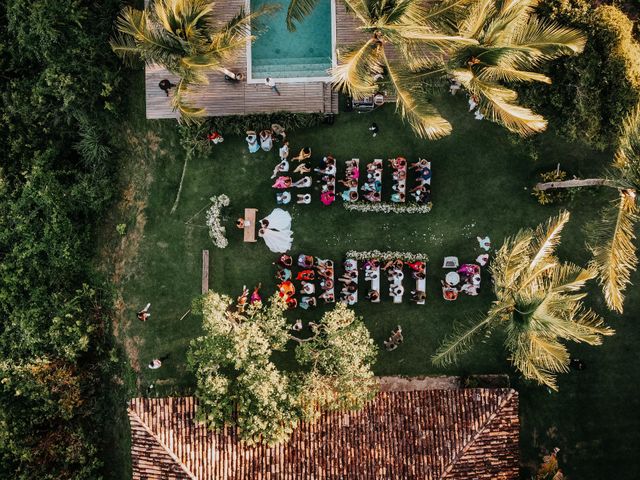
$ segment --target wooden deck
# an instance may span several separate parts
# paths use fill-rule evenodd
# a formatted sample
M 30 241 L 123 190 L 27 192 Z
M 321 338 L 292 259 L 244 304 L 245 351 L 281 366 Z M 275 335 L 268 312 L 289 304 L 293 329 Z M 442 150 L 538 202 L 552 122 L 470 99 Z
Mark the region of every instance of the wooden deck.
M 234 83 L 225 81 L 223 73 L 213 73 L 208 76 L 210 84 L 194 87 L 192 96 L 194 105 L 205 108 L 208 116 L 241 115 L 251 113 L 267 113 L 279 111 L 338 113 L 338 94 L 333 91 L 330 84 L 321 82 L 277 83 L 280 97 L 267 86 L 262 84 L 249 84 L 245 82 Z M 170 100 L 157 84 L 163 79 L 167 79 L 176 84 L 179 79 L 160 66 L 151 64 L 145 68 L 146 117 L 150 119 L 175 118 L 179 115 L 171 109 Z M 340 0 L 336 0 L 336 38 L 337 48 L 353 44 L 364 37 L 357 29 L 358 20 L 348 13 Z M 214 12 L 221 22 L 225 22 L 236 14 L 245 3 L 245 0 L 223 0 L 215 3 Z M 237 58 L 226 67 L 232 71 L 247 74 L 247 64 L 246 51 L 242 50 Z

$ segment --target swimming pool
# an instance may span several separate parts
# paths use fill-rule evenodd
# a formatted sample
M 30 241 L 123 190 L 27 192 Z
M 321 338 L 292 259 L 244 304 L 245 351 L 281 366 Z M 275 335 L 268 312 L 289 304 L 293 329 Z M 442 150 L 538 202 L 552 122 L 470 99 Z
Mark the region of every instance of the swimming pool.
M 275 14 L 261 17 L 258 21 L 259 34 L 257 38 L 248 48 L 248 82 L 262 82 L 267 76 L 282 82 L 290 82 L 314 80 L 330 80 L 327 70 L 335 64 L 334 45 L 335 39 L 334 0 L 320 0 L 313 13 L 300 23 L 296 24 L 297 28 L 296 32 L 289 32 L 286 25 L 287 0 L 249 0 L 252 12 L 264 4 L 280 4 L 281 8 Z

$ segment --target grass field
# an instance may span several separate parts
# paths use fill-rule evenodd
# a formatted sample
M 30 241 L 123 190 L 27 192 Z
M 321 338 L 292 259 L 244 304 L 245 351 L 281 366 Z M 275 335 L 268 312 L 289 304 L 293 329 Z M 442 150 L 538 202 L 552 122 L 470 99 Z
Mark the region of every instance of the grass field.
M 311 145 L 314 162 L 331 152 L 340 162 L 357 156 L 363 162 L 402 155 L 413 161 L 420 155 L 432 160 L 433 211 L 425 215 L 388 215 L 346 212 L 339 201 L 326 208 L 315 198 L 313 204 L 287 207 L 293 216 L 294 254 L 301 252 L 341 260 L 348 249 L 402 250 L 429 254 L 426 306 L 410 304 L 394 305 L 386 297 L 383 304 L 358 303 L 357 309 L 379 346 L 395 325 L 402 324 L 406 342 L 395 352 L 380 351 L 375 370 L 377 374 L 428 375 L 483 373 L 508 373 L 521 396 L 521 440 L 523 467 L 536 465 L 541 448 L 560 447 L 564 470 L 576 479 L 636 479 L 640 474 L 640 464 L 633 452 L 640 447 L 639 399 L 637 394 L 640 360 L 637 347 L 640 333 L 636 318 L 640 308 L 640 294 L 632 287 L 623 317 L 605 312 L 599 292 L 594 287 L 593 304 L 618 332 L 600 347 L 571 346 L 571 351 L 586 362 L 587 370 L 561 376 L 559 394 L 520 381 L 506 361 L 499 335 L 480 343 L 453 368 L 434 368 L 429 359 L 456 319 L 462 320 L 487 309 L 492 299 L 489 280 L 485 274 L 481 295 L 446 303 L 440 296 L 443 256 L 454 255 L 471 262 L 480 252 L 475 236 L 489 235 L 495 246 L 522 227 L 533 226 L 557 212 L 560 206 L 540 207 L 530 193 L 539 172 L 554 168 L 558 162 L 572 174 L 586 175 L 602 171 L 612 154 L 594 152 L 546 133 L 527 143 L 514 141 L 504 130 L 485 121 L 477 122 L 467 111 L 464 97 L 444 98 L 442 108 L 454 125 L 454 134 L 436 142 L 417 139 L 388 106 L 369 114 L 340 113 L 334 125 L 289 133 L 292 151 Z M 245 244 L 233 223 L 246 207 L 257 207 L 263 217 L 276 207 L 270 176 L 277 159 L 277 150 L 249 155 L 243 138 L 231 137 L 189 163 L 179 206 L 174 214 L 169 214 L 178 186 L 184 157 L 173 122 L 150 122 L 138 124 L 152 154 L 132 167 L 132 184 L 147 193 L 138 215 L 125 218 L 134 248 L 122 250 L 127 257 L 118 280 L 123 312 L 118 329 L 139 377 L 139 393 L 148 394 L 151 383 L 157 395 L 192 393 L 195 381 L 186 369 L 185 358 L 189 342 L 200 333 L 200 319 L 192 314 L 180 320 L 200 291 L 201 251 L 208 248 L 211 254 L 211 289 L 236 296 L 243 285 L 263 284 L 263 295 L 275 289 L 273 262 L 277 258 L 262 243 Z M 605 190 L 579 192 L 566 206 L 573 213 L 560 250 L 561 258 L 585 264 L 587 257 L 582 228 L 612 196 Z M 225 193 L 232 199 L 224 215 L 230 247 L 217 250 L 208 237 L 203 211 L 212 195 Z M 135 311 L 151 301 L 152 318 L 144 324 L 135 319 Z M 171 355 L 159 371 L 145 368 L 152 357 Z M 320 308 L 313 312 L 295 311 L 305 322 L 322 313 Z M 366 128 L 374 120 L 380 127 L 380 135 L 373 139 Z M 289 365 L 287 355 L 277 360 Z

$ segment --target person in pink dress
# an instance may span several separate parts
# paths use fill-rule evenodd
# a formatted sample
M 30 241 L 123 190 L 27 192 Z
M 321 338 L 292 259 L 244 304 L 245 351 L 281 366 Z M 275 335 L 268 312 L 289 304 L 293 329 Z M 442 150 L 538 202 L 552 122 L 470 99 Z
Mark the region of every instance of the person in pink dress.
M 326 206 L 330 205 L 331 204 L 335 201 L 335 194 L 330 191 L 326 191 L 321 193 L 320 197 L 320 201 Z
M 292 181 L 290 177 L 286 176 L 279 176 L 275 181 L 272 187 L 278 189 L 285 189 L 291 187 L 292 183 Z

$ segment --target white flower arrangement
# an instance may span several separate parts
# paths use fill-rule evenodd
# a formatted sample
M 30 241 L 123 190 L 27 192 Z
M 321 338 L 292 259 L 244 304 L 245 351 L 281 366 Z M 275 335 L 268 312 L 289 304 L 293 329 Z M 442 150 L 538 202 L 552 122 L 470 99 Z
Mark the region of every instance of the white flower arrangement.
M 360 251 L 351 250 L 345 253 L 345 258 L 349 258 L 361 261 L 367 260 L 373 258 L 384 261 L 399 259 L 406 261 L 419 261 L 428 262 L 429 258 L 427 254 L 395 251 L 387 251 L 383 252 L 378 250 Z
M 211 207 L 207 210 L 206 217 L 206 223 L 209 229 L 209 234 L 215 246 L 219 248 L 226 248 L 228 245 L 228 240 L 225 235 L 226 233 L 226 228 L 221 223 L 221 209 L 230 205 L 230 200 L 228 196 L 224 194 L 220 195 L 211 197 L 210 199 L 212 203 Z
M 425 204 L 406 204 L 386 202 L 369 203 L 359 202 L 344 202 L 343 205 L 346 210 L 353 211 L 379 213 L 413 214 L 421 214 L 430 212 L 432 208 L 432 201 Z

